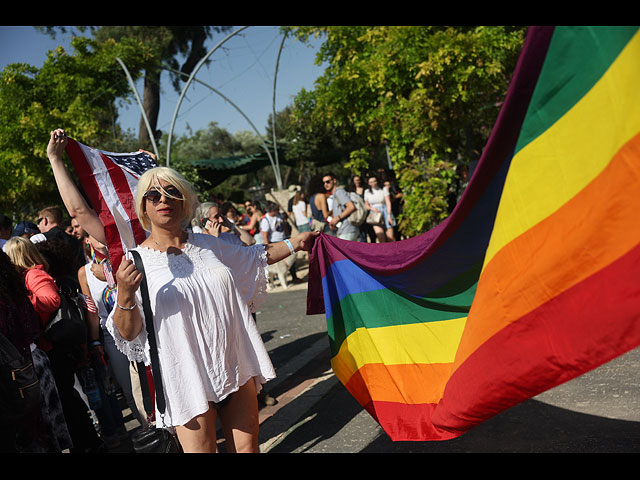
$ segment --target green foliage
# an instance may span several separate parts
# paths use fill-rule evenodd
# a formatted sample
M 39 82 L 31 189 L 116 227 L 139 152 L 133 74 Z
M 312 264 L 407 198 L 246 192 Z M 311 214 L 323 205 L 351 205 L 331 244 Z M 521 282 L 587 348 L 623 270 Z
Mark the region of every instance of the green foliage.
M 339 173 L 362 173 L 386 163 L 386 144 L 405 200 L 400 225 L 404 235 L 418 235 L 443 220 L 451 209 L 447 201 L 456 185 L 456 167 L 478 160 L 500 108 L 526 32 L 524 27 L 368 26 L 308 26 L 282 28 L 302 41 L 313 35 L 325 38 L 315 62 L 327 67 L 312 91 L 301 90 L 292 107 L 277 113 L 278 143 L 285 145 L 290 166 L 283 170 L 285 183 L 291 172 L 292 182 L 304 184 L 305 178 L 328 165 Z M 9 65 L 0 74 L 0 211 L 22 220 L 47 203 L 60 203 L 45 153 L 50 130 L 61 127 L 81 142 L 110 151 L 131 151 L 139 149 L 134 133 L 121 131 L 117 123 L 117 103 L 131 100 L 130 87 L 116 58 L 121 58 L 135 78 L 163 62 L 187 72 L 202 54 L 203 39 L 228 27 L 205 27 L 110 26 L 90 27 L 96 38 L 75 37 L 71 54 L 59 48 L 51 52 L 41 70 L 24 64 Z M 233 135 L 215 126 L 174 140 L 171 164 L 195 183 L 204 199 L 214 191 L 190 164 L 188 160 L 254 153 L 263 149 L 258 137 L 250 132 Z M 259 172 L 230 178 L 214 190 L 227 197 L 262 183 L 270 187 L 274 182 L 271 166 Z M 188 54 L 185 63 L 179 67 L 175 60 L 177 53 Z M 269 120 L 265 139 L 272 140 Z
M 404 194 L 405 202 L 399 220 L 399 225 L 405 235 L 410 237 L 421 234 L 445 220 L 449 212 L 448 196 L 451 190 L 454 178 L 454 169 L 451 163 L 440 159 L 434 154 L 430 158 L 415 162 L 410 166 L 403 168 L 397 179 L 401 185 L 405 185 Z
M 125 98 L 129 91 L 129 87 L 115 58 L 117 56 L 134 65 L 146 52 L 144 45 L 129 41 L 119 44 L 114 41 L 98 43 L 82 37 L 75 37 L 72 42 L 74 52 L 71 56 L 61 47 L 51 51 L 41 70 L 25 64 L 10 64 L 0 74 L 0 184 L 3 193 L 0 208 L 3 212 L 15 215 L 26 216 L 45 203 L 60 203 L 46 158 L 46 149 L 50 131 L 56 128 L 64 128 L 72 137 L 89 144 L 97 144 L 121 132 L 113 132 L 116 116 L 114 103 L 117 98 Z
M 324 75 L 318 79 L 314 92 L 302 92 L 296 99 L 294 115 L 305 116 L 315 130 L 332 129 L 344 139 L 349 138 L 353 148 L 346 165 L 355 173 L 364 171 L 369 167 L 367 151 L 387 143 L 400 188 L 405 192 L 401 230 L 406 235 L 416 235 L 443 220 L 451 207 L 446 199 L 457 164 L 468 164 L 478 159 L 497 116 L 522 45 L 526 28 L 521 27 L 371 26 L 307 26 L 288 29 L 302 41 L 312 35 L 326 38 L 316 58 L 316 64 L 328 64 Z
M 349 157 L 349 161 L 345 164 L 345 168 L 357 175 L 363 175 L 370 167 L 371 154 L 366 148 L 360 148 L 362 149 L 351 151 Z

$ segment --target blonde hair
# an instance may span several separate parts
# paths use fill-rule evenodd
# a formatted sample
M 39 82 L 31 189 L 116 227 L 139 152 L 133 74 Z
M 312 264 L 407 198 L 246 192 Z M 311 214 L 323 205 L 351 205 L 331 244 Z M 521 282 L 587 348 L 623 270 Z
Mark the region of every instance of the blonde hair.
M 49 267 L 47 262 L 35 245 L 28 239 L 21 237 L 12 237 L 5 243 L 5 251 L 14 265 L 21 271 L 28 269 L 37 265 L 43 265 L 46 271 Z
M 140 222 L 142 227 L 147 231 L 151 232 L 151 225 L 148 217 L 146 213 L 146 202 L 144 195 L 152 186 L 164 194 L 168 198 L 174 198 L 165 191 L 160 185 L 159 181 L 162 180 L 169 183 L 180 191 L 183 197 L 182 222 L 183 228 L 187 226 L 189 222 L 194 216 L 194 212 L 198 205 L 197 195 L 191 183 L 185 179 L 182 175 L 173 169 L 168 167 L 156 167 L 146 171 L 139 179 L 136 191 L 135 201 L 136 213 Z

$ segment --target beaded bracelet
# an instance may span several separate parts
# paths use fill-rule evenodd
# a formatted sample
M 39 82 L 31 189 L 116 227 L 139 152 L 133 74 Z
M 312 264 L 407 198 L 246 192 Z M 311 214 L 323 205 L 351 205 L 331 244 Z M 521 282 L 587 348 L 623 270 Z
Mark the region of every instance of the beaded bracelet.
M 294 254 L 295 252 L 295 250 L 292 244 L 289 239 L 285 239 L 284 242 L 288 247 L 290 251 L 290 254 Z

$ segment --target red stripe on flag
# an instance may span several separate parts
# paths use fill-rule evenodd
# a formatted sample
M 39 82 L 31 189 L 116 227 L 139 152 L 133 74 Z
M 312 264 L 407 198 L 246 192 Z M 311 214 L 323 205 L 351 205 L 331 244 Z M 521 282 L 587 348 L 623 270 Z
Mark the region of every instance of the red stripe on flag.
M 371 401 L 350 381 L 346 388 L 382 427 L 393 441 L 424 441 L 453 439 L 463 434 L 492 417 L 551 388 L 555 387 L 599 366 L 636 347 L 640 342 L 640 290 L 635 279 L 640 268 L 640 244 L 613 263 L 503 329 L 484 343 L 461 364 L 448 380 L 443 397 L 438 403 L 408 404 L 384 401 Z
M 120 263 L 123 253 L 120 237 L 115 222 L 115 220 L 102 194 L 102 189 L 95 176 L 91 165 L 85 154 L 84 150 L 79 143 L 72 139 L 68 140 L 67 151 L 78 174 L 83 188 L 92 206 L 97 213 L 104 228 L 107 245 L 111 259 L 112 265 Z M 114 271 L 117 271 L 117 267 L 114 267 Z
M 435 427 L 431 421 L 431 417 L 437 406 L 431 403 L 415 404 L 404 404 L 395 402 L 375 401 L 362 406 L 381 426 L 393 441 L 439 441 L 450 440 L 459 436 L 457 432 L 451 432 Z
M 74 140 L 69 137 L 66 150 L 71 160 L 78 175 L 83 188 L 92 206 L 97 213 L 105 229 L 105 235 L 109 244 L 113 243 L 112 239 L 108 233 L 110 225 L 115 227 L 115 222 L 103 197 L 99 186 L 93 174 L 93 171 L 89 163 L 81 146 Z M 119 235 L 117 235 L 115 244 L 120 244 Z
M 138 244 L 145 240 L 146 234 L 139 221 L 135 212 L 135 199 L 125 173 L 121 167 L 100 151 L 87 147 L 69 138 L 67 150 L 90 202 L 97 213 L 103 225 L 113 273 L 117 271 L 124 255 L 123 234 L 128 238 L 133 237 L 134 242 Z M 130 228 L 130 232 L 120 232 L 112 209 L 119 209 L 118 205 L 108 205 L 106 198 L 111 200 L 114 190 L 118 200 L 118 204 L 122 206 L 124 221 L 128 222 L 129 227 L 121 226 L 123 228 Z M 90 160 L 87 155 L 87 149 L 93 162 L 102 162 L 99 175 L 95 173 Z M 132 175 L 134 185 L 138 178 Z M 102 170 L 103 165 L 106 171 Z
M 100 194 L 100 190 L 91 168 L 83 150 L 75 140 L 69 138 L 66 150 L 71 160 L 78 175 L 84 190 L 88 197 L 91 204 L 94 209 L 99 214 L 103 212 L 110 212 L 104 200 Z
M 140 224 L 136 213 L 134 193 L 130 187 L 123 169 L 105 155 L 100 154 L 107 168 L 119 199 L 131 223 L 131 226 L 136 243 L 140 245 L 146 238 L 146 233 Z

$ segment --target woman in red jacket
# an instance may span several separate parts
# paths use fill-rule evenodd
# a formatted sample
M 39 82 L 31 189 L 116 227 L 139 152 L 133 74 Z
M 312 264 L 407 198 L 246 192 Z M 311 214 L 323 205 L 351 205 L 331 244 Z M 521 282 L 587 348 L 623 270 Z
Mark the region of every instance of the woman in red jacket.
M 40 319 L 41 326 L 43 330 L 60 305 L 60 299 L 57 287 L 54 280 L 47 272 L 48 264 L 31 241 L 20 237 L 12 237 L 7 243 L 5 249 L 15 267 L 23 276 L 30 300 Z M 41 337 L 40 348 L 46 351 L 51 350 L 52 345 Z

